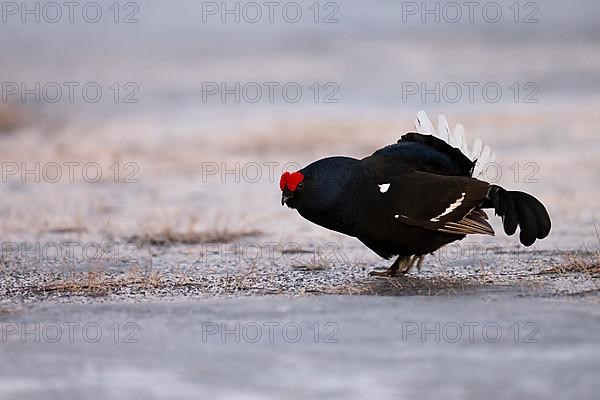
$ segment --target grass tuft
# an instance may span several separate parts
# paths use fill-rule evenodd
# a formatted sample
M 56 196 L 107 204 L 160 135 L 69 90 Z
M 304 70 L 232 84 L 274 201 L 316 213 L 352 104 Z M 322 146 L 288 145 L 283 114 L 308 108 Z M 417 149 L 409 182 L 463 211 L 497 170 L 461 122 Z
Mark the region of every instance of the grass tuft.
M 600 275 L 600 232 L 596 224 L 594 224 L 598 246 L 597 248 L 582 254 L 580 253 L 568 254 L 566 262 L 552 267 L 539 273 L 540 275 L 549 274 L 556 274 L 579 273 L 587 274 L 594 277 Z
M 141 247 L 148 246 L 165 246 L 181 244 L 216 243 L 229 243 L 247 237 L 260 235 L 261 232 L 253 229 L 247 230 L 232 231 L 225 228 L 199 232 L 190 231 L 186 232 L 179 232 L 168 229 L 164 229 L 158 232 L 152 233 L 148 233 L 141 235 L 133 235 L 126 240 Z
M 595 254 L 588 254 L 584 255 L 572 254 L 568 256 L 568 260 L 564 263 L 559 264 L 540 272 L 541 275 L 548 274 L 584 273 L 591 275 L 600 275 L 600 252 Z

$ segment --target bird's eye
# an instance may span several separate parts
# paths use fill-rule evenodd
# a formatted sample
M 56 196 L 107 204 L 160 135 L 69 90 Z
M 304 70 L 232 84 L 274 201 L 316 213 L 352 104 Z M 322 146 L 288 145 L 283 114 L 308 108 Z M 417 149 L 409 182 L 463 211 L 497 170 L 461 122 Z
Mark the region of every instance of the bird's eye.
M 299 182 L 301 183 L 298 183 L 297 188 L 298 189 L 302 189 L 303 187 L 303 182 Z

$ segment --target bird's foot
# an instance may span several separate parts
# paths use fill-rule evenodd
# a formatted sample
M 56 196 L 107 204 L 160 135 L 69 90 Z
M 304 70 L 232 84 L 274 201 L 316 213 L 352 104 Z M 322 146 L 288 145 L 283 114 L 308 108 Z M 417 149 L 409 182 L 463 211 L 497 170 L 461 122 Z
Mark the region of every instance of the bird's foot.
M 420 272 L 421 266 L 425 257 L 423 254 L 422 256 L 399 257 L 387 270 L 383 271 L 371 271 L 369 275 L 373 276 L 390 277 L 394 277 L 400 275 L 404 275 L 408 273 L 415 265 Z
M 384 271 L 372 271 L 368 274 L 371 276 L 388 277 L 392 277 L 396 276 L 397 272 L 397 268 L 394 272 L 391 267 Z
M 371 277 L 372 276 L 393 277 L 397 276 L 398 272 L 400 269 L 404 269 L 406 263 L 409 258 L 399 257 L 398 257 L 390 267 L 385 271 L 374 271 L 370 272 Z

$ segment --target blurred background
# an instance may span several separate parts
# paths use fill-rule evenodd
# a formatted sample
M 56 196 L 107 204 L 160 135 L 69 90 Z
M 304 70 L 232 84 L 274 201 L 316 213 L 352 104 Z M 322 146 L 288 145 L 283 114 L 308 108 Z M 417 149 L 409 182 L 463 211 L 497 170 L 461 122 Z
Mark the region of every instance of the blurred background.
M 0 1 L 0 228 L 2 235 L 0 270 L 0 398 L 195 398 L 209 392 L 214 399 L 381 398 L 597 398 L 599 340 L 598 296 L 600 285 L 599 238 L 594 224 L 600 214 L 600 2 L 595 0 L 399 1 L 386 0 L 168 1 L 53 1 Z M 427 257 L 423 270 L 395 279 L 374 279 L 368 271 L 390 265 L 356 240 L 315 226 L 280 204 L 279 174 L 333 154 L 363 158 L 411 130 L 417 111 L 425 110 L 434 122 L 443 113 L 452 125 L 463 123 L 470 144 L 478 137 L 493 148 L 498 162 L 484 169 L 486 180 L 534 195 L 546 205 L 554 223 L 550 237 L 524 249 L 515 237 L 504 236 L 498 218 L 491 218 L 497 237 L 472 235 Z M 262 326 L 267 321 L 298 324 L 304 331 L 303 340 L 267 339 L 267 329 L 260 341 L 212 335 L 207 342 L 205 327 Z M 481 335 L 470 341 L 466 327 L 459 341 L 414 335 L 406 341 L 405 322 L 413 326 L 446 327 L 493 323 L 505 332 L 500 342 Z M 76 340 L 48 340 L 48 323 L 55 328 L 57 321 L 101 326 L 104 340 L 94 342 L 78 327 Z M 101 244 L 101 260 L 84 251 L 87 245 Z M 55 251 L 64 251 L 66 242 L 74 243 L 75 258 Z

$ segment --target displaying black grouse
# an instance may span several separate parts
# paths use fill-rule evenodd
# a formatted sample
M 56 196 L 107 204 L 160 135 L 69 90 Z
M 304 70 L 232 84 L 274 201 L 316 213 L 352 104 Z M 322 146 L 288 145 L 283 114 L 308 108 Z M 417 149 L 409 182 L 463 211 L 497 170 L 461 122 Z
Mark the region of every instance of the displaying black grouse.
M 294 173 L 285 172 L 281 177 L 282 203 L 297 210 L 304 218 L 323 227 L 355 237 L 383 258 L 398 257 L 387 271 L 373 275 L 395 276 L 399 272 L 405 273 L 416 264 L 419 269 L 424 256 L 451 242 L 462 239 L 468 234 L 495 235 L 484 209 L 491 208 L 502 218 L 504 231 L 510 236 L 520 227 L 520 242 L 528 247 L 538 239 L 545 238 L 550 232 L 551 222 L 545 207 L 531 195 L 517 191 L 510 191 L 478 179 L 486 164 L 494 160 L 489 147 L 476 140 L 472 153 L 468 148 L 461 124 L 451 133 L 444 117 L 440 115 L 437 133 L 424 112 L 419 112 L 415 124 L 417 132 L 404 134 L 397 143 L 378 150 L 372 155 L 360 160 L 347 157 L 332 157 L 319 160 Z

